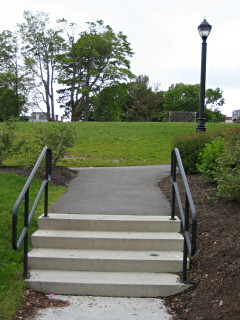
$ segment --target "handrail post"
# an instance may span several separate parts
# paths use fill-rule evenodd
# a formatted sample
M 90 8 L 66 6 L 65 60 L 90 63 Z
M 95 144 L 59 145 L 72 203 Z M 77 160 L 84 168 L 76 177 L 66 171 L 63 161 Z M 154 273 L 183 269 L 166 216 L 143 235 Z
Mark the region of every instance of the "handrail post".
M 187 264 L 188 252 L 188 248 L 185 233 L 189 232 L 189 203 L 188 198 L 186 193 L 185 198 L 185 217 L 184 234 L 184 242 L 183 259 L 183 263 L 182 278 L 182 282 L 185 283 L 187 282 Z
M 194 220 L 192 224 L 192 241 L 191 256 L 193 256 L 195 254 L 196 250 L 196 246 L 197 230 L 197 222 Z
M 48 214 L 48 182 L 45 187 L 45 193 L 44 208 L 44 216 L 45 218 L 49 217 Z
M 25 195 L 24 213 L 24 227 L 25 227 L 27 231 L 25 236 L 24 239 L 24 260 L 23 277 L 24 279 L 28 279 L 29 278 L 28 265 L 28 223 L 29 205 L 29 188 L 28 188 Z
M 176 181 L 176 157 L 175 152 L 173 149 L 171 156 L 171 170 L 172 188 L 172 196 L 171 213 L 171 219 L 169 220 L 176 220 L 175 217 L 175 207 L 176 197 L 174 184 Z
M 188 254 L 187 243 L 186 239 L 184 236 L 184 241 L 183 256 L 183 260 L 182 273 L 182 277 L 181 282 L 183 283 L 187 283 L 187 252 Z
M 48 214 L 48 188 L 49 180 L 51 179 L 52 167 L 51 168 L 52 162 L 52 154 L 50 149 L 48 149 L 46 155 L 45 175 L 45 178 L 47 181 L 45 188 L 45 192 L 44 209 L 44 216 L 45 218 L 49 217 Z
M 184 226 L 185 230 L 185 231 L 189 231 L 189 201 L 186 193 L 185 198 L 185 228 Z

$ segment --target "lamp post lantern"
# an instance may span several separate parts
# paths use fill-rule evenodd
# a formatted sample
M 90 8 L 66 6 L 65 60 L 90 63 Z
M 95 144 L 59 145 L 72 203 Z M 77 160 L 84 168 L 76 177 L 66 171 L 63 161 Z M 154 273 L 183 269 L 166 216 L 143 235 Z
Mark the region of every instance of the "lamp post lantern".
M 205 18 L 202 23 L 198 26 L 198 32 L 202 39 L 202 49 L 201 64 L 201 68 L 200 89 L 199 110 L 198 126 L 197 124 L 196 132 L 202 132 L 206 131 L 205 120 L 205 110 L 204 112 L 205 106 L 205 92 L 206 72 L 206 61 L 207 43 L 206 41 L 211 31 L 212 27 L 208 22 L 207 22 Z

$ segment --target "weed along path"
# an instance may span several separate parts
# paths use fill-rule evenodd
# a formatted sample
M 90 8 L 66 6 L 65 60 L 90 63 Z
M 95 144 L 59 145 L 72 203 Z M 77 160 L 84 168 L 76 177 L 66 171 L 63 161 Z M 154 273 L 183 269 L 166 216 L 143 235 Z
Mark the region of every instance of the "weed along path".
M 115 214 L 150 215 L 170 215 L 170 206 L 168 202 L 161 192 L 158 186 L 158 177 L 170 174 L 170 165 L 155 165 L 153 166 L 114 167 L 92 168 L 71 168 L 78 171 L 78 176 L 72 180 L 69 185 L 68 190 L 51 208 L 51 212 L 56 213 L 72 213 L 95 214 Z

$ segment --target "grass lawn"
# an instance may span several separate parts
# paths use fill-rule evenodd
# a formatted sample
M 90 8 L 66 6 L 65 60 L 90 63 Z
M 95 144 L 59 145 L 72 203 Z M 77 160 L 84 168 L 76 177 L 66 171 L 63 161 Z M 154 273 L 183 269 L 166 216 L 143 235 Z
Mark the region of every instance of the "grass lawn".
M 24 297 L 24 291 L 25 285 L 22 277 L 23 269 L 23 250 L 18 251 L 20 252 L 13 251 L 11 241 L 12 219 L 11 211 L 16 200 L 26 180 L 27 179 L 11 173 L 0 173 L 0 216 L 1 220 L 0 235 L 0 315 L 0 319 L 11 320 L 16 312 L 20 307 Z M 66 188 L 52 185 L 51 184 L 49 196 L 49 205 L 56 201 L 59 196 L 64 193 Z M 30 190 L 30 202 L 32 203 L 34 196 L 38 191 L 41 181 L 42 180 L 35 179 Z M 31 233 L 37 229 L 37 218 L 43 211 L 43 200 L 32 220 L 32 226 L 30 232 Z M 21 226 L 21 217 L 18 222 Z M 22 210 L 18 211 L 21 215 Z
M 64 163 L 59 161 L 58 165 L 77 167 L 98 166 L 120 166 L 145 165 L 166 164 L 170 163 L 170 154 L 174 137 L 184 134 L 195 133 L 196 129 L 196 123 L 157 123 L 147 122 L 143 123 L 117 122 L 79 122 L 75 123 L 69 123 L 69 126 L 74 126 L 76 130 L 76 141 Z M 19 138 L 22 137 L 27 140 L 31 137 L 35 129 L 40 126 L 47 126 L 49 123 L 16 123 L 16 133 Z M 226 128 L 235 126 L 239 124 L 209 123 L 207 126 L 207 131 L 214 131 L 221 127 Z M 16 159 L 8 159 L 3 163 L 6 165 L 21 165 L 21 158 Z

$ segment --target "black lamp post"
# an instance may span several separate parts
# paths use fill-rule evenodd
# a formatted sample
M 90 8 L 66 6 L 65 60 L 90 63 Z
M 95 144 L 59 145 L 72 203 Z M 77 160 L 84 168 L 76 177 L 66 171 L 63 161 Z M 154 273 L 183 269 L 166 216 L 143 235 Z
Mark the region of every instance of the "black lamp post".
M 198 31 L 203 41 L 202 42 L 202 50 L 201 65 L 201 69 L 200 90 L 199 110 L 199 114 L 198 123 L 196 130 L 197 133 L 206 131 L 204 111 L 205 107 L 205 92 L 206 72 L 206 59 L 207 43 L 206 41 L 211 31 L 212 27 L 208 22 L 207 22 L 205 18 L 202 23 L 198 26 Z

